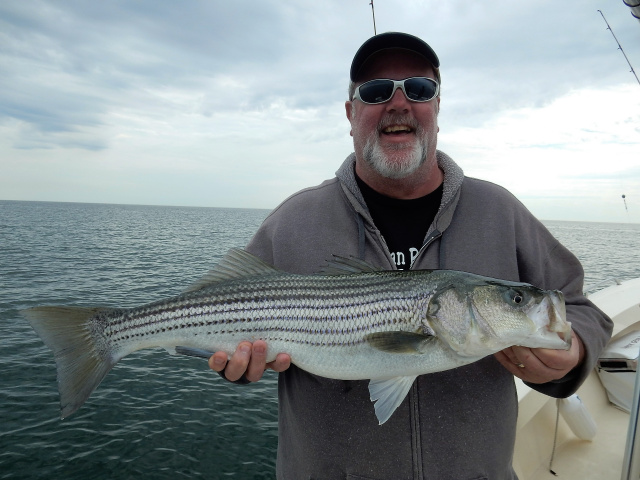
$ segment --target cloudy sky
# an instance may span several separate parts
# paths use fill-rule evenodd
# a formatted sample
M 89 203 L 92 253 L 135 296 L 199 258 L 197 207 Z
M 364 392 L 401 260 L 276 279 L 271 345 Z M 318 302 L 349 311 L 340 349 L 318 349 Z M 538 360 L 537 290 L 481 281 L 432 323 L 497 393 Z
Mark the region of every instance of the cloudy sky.
M 369 0 L 197 0 L 180 2 L 164 0 L 79 1 L 23 0 L 0 2 L 0 199 L 200 206 L 272 208 L 293 192 L 331 177 L 352 148 L 344 106 L 350 62 L 359 45 L 374 32 Z M 640 87 L 598 10 L 602 10 L 635 69 L 640 72 L 640 25 L 621 0 L 483 0 L 375 0 L 376 31 L 405 31 L 423 37 L 440 55 L 443 76 L 439 146 L 459 163 L 467 174 L 507 186 L 541 219 L 640 222 Z

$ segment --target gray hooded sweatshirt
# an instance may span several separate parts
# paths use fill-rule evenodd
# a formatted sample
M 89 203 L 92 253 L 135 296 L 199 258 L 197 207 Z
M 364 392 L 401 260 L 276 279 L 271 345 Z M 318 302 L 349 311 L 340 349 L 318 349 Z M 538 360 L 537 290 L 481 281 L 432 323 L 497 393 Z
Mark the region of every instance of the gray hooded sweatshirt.
M 386 423 L 378 425 L 366 381 L 341 381 L 315 376 L 293 366 L 279 375 L 279 431 L 277 478 L 287 480 L 314 479 L 432 479 L 437 480 L 516 479 L 512 466 L 518 403 L 513 377 L 492 355 L 470 365 L 418 377 L 405 400 Z M 437 160 L 445 175 L 441 205 L 427 233 L 424 243 L 411 268 L 416 269 L 454 269 L 506 280 L 526 282 L 542 288 L 563 290 L 567 305 L 567 317 L 585 345 L 585 362 L 563 379 L 531 387 L 553 397 L 572 395 L 588 374 L 611 334 L 612 322 L 582 295 L 583 271 L 579 261 L 508 191 L 491 183 L 466 177 L 452 159 L 438 150 Z M 295 273 L 316 273 L 332 255 L 355 256 L 384 269 L 396 269 L 385 242 L 373 222 L 354 178 L 355 155 L 351 155 L 344 161 L 335 178 L 296 193 L 284 201 L 269 215 L 246 249 L 282 270 Z

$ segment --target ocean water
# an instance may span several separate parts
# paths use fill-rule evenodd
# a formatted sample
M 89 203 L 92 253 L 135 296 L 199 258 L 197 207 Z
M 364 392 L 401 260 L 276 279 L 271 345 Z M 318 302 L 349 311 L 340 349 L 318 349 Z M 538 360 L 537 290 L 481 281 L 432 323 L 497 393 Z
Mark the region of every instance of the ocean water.
M 265 479 L 274 477 L 277 425 L 276 375 L 269 371 L 261 382 L 246 386 L 230 385 L 208 369 L 205 360 L 173 356 L 161 349 L 143 350 L 126 357 L 112 370 L 84 406 L 73 415 L 61 422 L 53 356 L 18 313 L 20 309 L 43 304 L 130 307 L 179 293 L 211 268 L 230 247 L 245 245 L 269 211 L 261 210 L 0 201 L 0 479 L 36 478 L 95 479 L 147 478 L 152 479 L 207 478 Z M 585 268 L 587 286 L 616 278 L 622 280 L 640 276 L 640 224 L 545 222 L 549 229 L 580 258 Z

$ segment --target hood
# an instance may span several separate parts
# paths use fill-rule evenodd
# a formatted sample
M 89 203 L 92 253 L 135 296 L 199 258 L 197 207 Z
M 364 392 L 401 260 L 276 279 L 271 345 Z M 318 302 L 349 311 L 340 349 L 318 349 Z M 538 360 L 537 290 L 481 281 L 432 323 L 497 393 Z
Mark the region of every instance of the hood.
M 459 196 L 460 190 L 464 177 L 464 172 L 448 155 L 441 151 L 437 150 L 436 155 L 437 162 L 444 173 L 443 193 L 441 204 L 434 220 L 427 233 L 427 239 L 435 229 L 442 233 L 450 224 Z M 351 153 L 336 172 L 336 177 L 340 180 L 344 193 L 356 211 L 367 222 L 374 226 L 374 224 L 356 181 L 355 176 L 355 153 Z

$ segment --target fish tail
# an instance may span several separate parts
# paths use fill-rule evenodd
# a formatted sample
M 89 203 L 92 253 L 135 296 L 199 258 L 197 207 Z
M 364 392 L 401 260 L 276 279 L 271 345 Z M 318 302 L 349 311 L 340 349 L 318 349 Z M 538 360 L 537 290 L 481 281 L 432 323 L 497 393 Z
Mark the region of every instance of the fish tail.
M 28 321 L 46 345 L 53 351 L 57 369 L 57 380 L 60 397 L 61 418 L 66 418 L 80 408 L 117 361 L 108 352 L 108 348 L 100 348 L 96 336 L 92 334 L 92 317 L 105 309 L 76 307 L 45 306 L 27 309 L 20 312 Z

